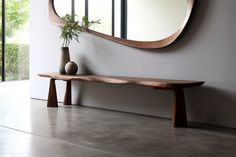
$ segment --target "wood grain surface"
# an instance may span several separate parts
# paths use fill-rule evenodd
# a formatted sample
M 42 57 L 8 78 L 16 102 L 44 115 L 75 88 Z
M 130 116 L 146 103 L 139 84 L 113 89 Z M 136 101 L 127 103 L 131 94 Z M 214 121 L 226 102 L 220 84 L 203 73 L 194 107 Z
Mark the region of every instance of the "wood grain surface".
M 204 81 L 181 80 L 160 79 L 156 78 L 144 78 L 134 77 L 114 76 L 94 75 L 64 75 L 57 73 L 41 73 L 43 74 L 38 74 L 39 76 L 44 77 L 45 77 L 57 80 L 71 81 L 75 80 L 80 81 L 87 81 L 100 82 L 118 84 L 134 84 L 148 86 L 153 87 L 159 89 L 169 89 L 184 88 L 197 86 L 201 86 L 204 82 Z

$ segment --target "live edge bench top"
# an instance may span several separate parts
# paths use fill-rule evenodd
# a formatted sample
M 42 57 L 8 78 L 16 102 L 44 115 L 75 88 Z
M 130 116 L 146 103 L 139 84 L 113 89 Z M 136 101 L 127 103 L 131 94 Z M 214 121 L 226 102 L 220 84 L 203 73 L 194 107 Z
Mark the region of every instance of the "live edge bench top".
M 48 101 L 47 106 L 50 107 L 58 107 L 57 95 L 56 90 L 55 80 L 62 80 L 67 82 L 66 87 L 66 89 L 64 99 L 64 105 L 71 105 L 71 81 L 88 81 L 101 82 L 117 84 L 134 84 L 147 86 L 152 87 L 158 89 L 163 89 L 170 90 L 174 91 L 174 97 L 175 99 L 173 107 L 173 126 L 176 127 L 187 127 L 187 119 L 185 103 L 184 92 L 183 88 L 198 86 L 200 86 L 205 82 L 201 81 L 179 80 L 158 79 L 152 78 L 147 78 L 129 77 L 113 76 L 91 75 L 64 75 L 56 73 L 44 73 L 42 74 L 38 74 L 39 76 L 44 77 L 50 78 L 49 90 L 48 97 Z
M 197 86 L 201 86 L 204 82 L 205 81 L 201 81 L 181 80 L 176 80 L 164 79 L 148 78 L 130 77 L 114 76 L 94 75 L 64 75 L 56 73 L 44 73 L 40 74 L 37 74 L 42 77 L 46 77 L 57 80 L 71 81 L 75 80 L 78 81 L 87 81 L 100 82 L 118 84 L 134 84 L 147 86 L 154 87 L 160 89 L 169 89 L 184 88 Z

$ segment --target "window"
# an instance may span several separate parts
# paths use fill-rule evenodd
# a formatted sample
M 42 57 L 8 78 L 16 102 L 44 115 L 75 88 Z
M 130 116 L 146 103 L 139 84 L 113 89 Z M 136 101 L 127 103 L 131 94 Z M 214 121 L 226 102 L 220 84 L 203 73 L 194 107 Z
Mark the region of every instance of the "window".
M 1 3 L 1 33 L 0 31 L 1 39 L 1 53 L 0 57 L 1 57 L 0 61 L 1 75 L 2 81 L 18 80 L 27 79 L 29 78 L 29 35 L 28 31 L 29 27 L 28 28 L 29 14 L 29 0 L 2 0 Z

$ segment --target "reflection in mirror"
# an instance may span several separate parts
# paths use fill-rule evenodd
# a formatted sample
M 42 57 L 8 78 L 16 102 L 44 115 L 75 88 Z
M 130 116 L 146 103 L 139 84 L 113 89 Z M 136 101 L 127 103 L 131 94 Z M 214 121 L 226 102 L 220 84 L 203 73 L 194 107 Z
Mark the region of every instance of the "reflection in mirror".
M 188 5 L 186 0 L 127 0 L 126 3 L 120 3 L 123 1 L 117 0 L 114 1 L 110 0 L 88 0 L 88 17 L 90 21 L 100 19 L 101 24 L 91 28 L 92 30 L 106 34 L 118 37 L 122 37 L 130 40 L 145 41 L 153 41 L 163 39 L 167 37 L 176 32 L 183 22 L 185 18 L 187 11 L 187 7 Z M 54 5 L 58 13 L 62 18 L 61 14 L 70 12 L 71 1 L 65 0 L 54 0 Z M 77 20 L 80 20 L 85 14 L 85 0 L 74 0 L 74 9 L 77 16 Z M 126 17 L 124 20 L 121 16 L 122 11 Z M 62 10 L 61 6 L 66 6 Z M 69 3 L 64 3 L 68 1 Z M 111 7 L 114 6 L 114 9 Z M 123 28 L 123 30 L 120 29 Z
M 81 19 L 84 15 L 88 16 L 90 21 L 100 19 L 101 24 L 92 27 L 89 32 L 102 37 L 127 45 L 143 48 L 159 48 L 167 46 L 175 40 L 183 30 L 190 16 L 194 2 L 194 0 L 124 0 L 49 0 L 49 7 L 50 19 L 60 26 L 61 20 L 55 16 L 55 12 L 60 18 L 66 14 L 76 14 L 77 16 L 75 20 L 81 21 Z
M 61 17 L 65 16 L 67 14 L 71 14 L 72 12 L 72 1 L 68 0 L 70 1 L 66 0 L 54 0 L 54 7 L 58 16 Z
M 81 22 L 81 20 L 85 15 L 85 0 L 75 0 L 74 3 L 74 11 L 76 16 L 75 19 L 76 21 L 80 20 Z M 61 15 L 60 17 L 62 17 Z
M 101 24 L 94 26 L 93 25 L 90 29 L 109 35 L 112 35 L 112 0 L 88 0 L 88 17 L 89 21 L 95 21 L 99 19 L 101 23 Z
M 171 35 L 177 31 L 180 27 L 184 20 L 187 13 L 187 0 L 127 0 L 127 39 L 133 40 L 144 41 L 153 41 L 163 39 Z
M 119 0 L 115 0 L 114 3 L 114 36 L 119 37 L 121 37 L 121 1 Z

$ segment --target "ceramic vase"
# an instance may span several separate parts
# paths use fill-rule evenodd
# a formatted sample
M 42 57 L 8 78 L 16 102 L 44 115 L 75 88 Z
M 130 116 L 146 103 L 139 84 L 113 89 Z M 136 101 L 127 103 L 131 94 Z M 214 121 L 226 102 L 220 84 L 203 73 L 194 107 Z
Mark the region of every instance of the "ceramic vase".
M 77 73 L 78 69 L 78 67 L 76 63 L 72 61 L 68 62 L 65 66 L 65 68 L 66 74 L 71 75 L 75 75 Z
M 62 74 L 66 74 L 65 70 L 65 66 L 70 60 L 69 48 L 67 47 L 62 47 L 61 49 L 61 53 L 59 61 L 59 73 Z

